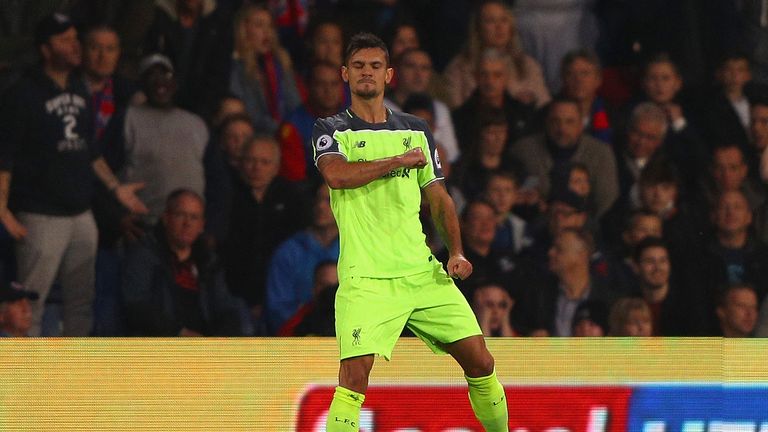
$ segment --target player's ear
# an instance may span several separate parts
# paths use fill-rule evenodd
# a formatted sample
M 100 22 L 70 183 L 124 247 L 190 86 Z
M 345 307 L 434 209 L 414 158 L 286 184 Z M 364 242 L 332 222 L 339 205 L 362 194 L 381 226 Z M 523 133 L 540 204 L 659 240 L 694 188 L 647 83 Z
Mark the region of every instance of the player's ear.
M 394 71 L 393 68 L 389 67 L 386 70 L 385 83 L 388 84 L 389 84 L 392 79 L 394 75 Z
M 347 83 L 349 82 L 348 70 L 346 66 L 341 66 L 341 76 L 344 82 Z

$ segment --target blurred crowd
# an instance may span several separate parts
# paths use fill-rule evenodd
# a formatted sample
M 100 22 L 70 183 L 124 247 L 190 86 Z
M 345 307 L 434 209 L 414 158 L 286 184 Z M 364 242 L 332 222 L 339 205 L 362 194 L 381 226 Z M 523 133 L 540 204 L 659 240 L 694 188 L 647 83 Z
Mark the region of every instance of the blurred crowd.
M 345 109 L 351 96 L 340 75 L 347 38 L 363 30 L 385 39 L 395 75 L 385 97 L 387 107 L 423 118 L 433 131 L 448 189 L 460 215 L 465 254 L 475 267 L 472 277 L 456 283 L 473 307 L 485 336 L 768 336 L 768 3 L 761 0 L 506 0 L 130 0 L 3 0 L 0 13 L 0 334 L 11 336 L 332 336 L 339 239 L 327 188 L 314 165 L 311 137 L 314 121 Z M 427 241 L 438 260 L 447 256 L 425 206 L 421 216 Z

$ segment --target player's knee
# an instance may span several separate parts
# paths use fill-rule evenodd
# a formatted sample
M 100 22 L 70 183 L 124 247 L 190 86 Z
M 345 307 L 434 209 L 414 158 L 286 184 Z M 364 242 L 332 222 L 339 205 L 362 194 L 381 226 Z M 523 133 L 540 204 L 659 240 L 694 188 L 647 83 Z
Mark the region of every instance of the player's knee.
M 494 370 L 495 364 L 494 359 L 486 349 L 482 354 L 480 354 L 476 360 L 464 371 L 467 376 L 475 378 L 480 377 L 484 377 L 492 374 Z

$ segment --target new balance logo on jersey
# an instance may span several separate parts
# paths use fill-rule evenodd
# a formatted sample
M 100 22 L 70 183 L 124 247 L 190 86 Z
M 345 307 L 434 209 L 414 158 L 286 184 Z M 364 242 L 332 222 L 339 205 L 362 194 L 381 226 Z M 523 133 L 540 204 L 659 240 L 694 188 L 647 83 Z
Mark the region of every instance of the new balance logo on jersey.
M 412 148 L 411 141 L 411 137 L 409 136 L 410 137 L 403 138 L 402 144 L 403 144 L 406 150 L 411 150 Z
M 357 142 L 355 146 L 358 148 L 362 148 L 365 147 L 366 143 L 366 141 L 362 140 L 364 141 L 361 141 Z

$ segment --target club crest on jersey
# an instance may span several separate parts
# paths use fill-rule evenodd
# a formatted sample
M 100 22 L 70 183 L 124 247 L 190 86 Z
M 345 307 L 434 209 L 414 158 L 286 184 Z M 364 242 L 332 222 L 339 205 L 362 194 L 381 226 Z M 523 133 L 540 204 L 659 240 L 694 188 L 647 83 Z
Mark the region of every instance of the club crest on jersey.
M 434 151 L 434 158 L 435 164 L 437 168 L 442 168 L 441 163 L 439 156 L 439 154 L 437 148 Z
M 411 141 L 411 137 L 409 136 L 410 137 L 403 138 L 402 144 L 403 144 L 406 150 L 411 150 L 412 148 Z
M 326 150 L 332 145 L 333 141 L 332 137 L 326 134 L 319 137 L 316 142 L 316 149 L 319 151 Z

